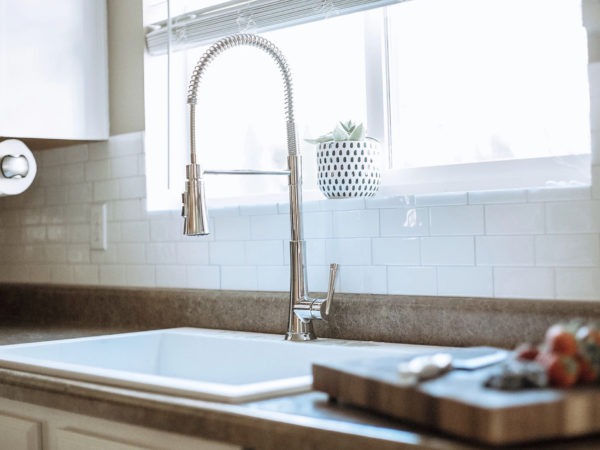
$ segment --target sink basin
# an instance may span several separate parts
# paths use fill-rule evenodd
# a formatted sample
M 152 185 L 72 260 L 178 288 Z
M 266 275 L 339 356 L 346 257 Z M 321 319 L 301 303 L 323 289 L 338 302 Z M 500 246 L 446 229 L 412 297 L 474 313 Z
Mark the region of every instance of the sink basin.
M 300 343 L 284 341 L 281 335 L 188 328 L 169 329 L 43 342 L 0 346 L 0 367 L 8 368 L 72 379 L 206 400 L 234 403 L 311 390 L 311 366 L 313 362 L 334 361 L 405 355 L 426 351 L 429 347 L 413 345 L 385 344 L 327 339 Z

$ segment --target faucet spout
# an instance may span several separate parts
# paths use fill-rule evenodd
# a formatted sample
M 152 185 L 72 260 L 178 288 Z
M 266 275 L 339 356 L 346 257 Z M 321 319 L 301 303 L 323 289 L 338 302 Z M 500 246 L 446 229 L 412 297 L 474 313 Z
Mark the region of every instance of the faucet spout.
M 288 329 L 284 339 L 295 341 L 304 341 L 316 339 L 312 322 L 316 319 L 327 320 L 333 297 L 337 265 L 332 265 L 330 272 L 330 284 L 327 299 L 314 299 L 309 297 L 307 284 L 305 243 L 303 239 L 302 218 L 302 161 L 297 146 L 294 118 L 291 72 L 285 58 L 281 52 L 273 43 L 259 36 L 250 34 L 238 34 L 223 38 L 212 45 L 197 62 L 190 81 L 187 101 L 190 113 L 190 163 L 187 167 L 186 190 L 183 195 L 184 235 L 201 235 L 208 234 L 208 218 L 204 190 L 204 174 L 254 174 L 287 175 L 290 207 L 290 287 Z M 287 170 L 280 171 L 238 170 L 203 171 L 197 162 L 196 145 L 196 127 L 195 112 L 199 84 L 208 66 L 220 54 L 226 50 L 241 45 L 252 46 L 263 50 L 274 59 L 282 75 L 284 90 L 285 114 L 287 135 L 288 165 Z

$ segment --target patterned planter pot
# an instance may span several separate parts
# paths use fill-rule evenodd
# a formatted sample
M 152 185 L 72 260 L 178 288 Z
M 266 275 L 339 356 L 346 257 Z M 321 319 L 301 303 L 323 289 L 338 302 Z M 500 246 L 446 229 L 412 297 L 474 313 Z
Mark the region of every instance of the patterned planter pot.
M 378 141 L 368 140 L 361 141 L 332 141 L 319 144 L 317 151 L 318 175 L 318 182 L 321 192 L 328 198 L 370 197 L 375 195 L 379 188 L 381 180 L 380 167 L 380 147 Z

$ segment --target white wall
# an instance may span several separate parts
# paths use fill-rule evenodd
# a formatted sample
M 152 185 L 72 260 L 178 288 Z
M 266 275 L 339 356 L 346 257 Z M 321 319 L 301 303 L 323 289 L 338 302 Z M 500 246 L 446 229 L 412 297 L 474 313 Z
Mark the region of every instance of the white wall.
M 510 297 L 553 299 L 600 299 L 600 83 L 600 1 L 584 0 L 585 23 L 589 31 L 593 181 L 592 187 L 454 193 L 437 195 L 312 202 L 305 204 L 305 232 L 308 243 L 309 282 L 311 290 L 324 290 L 330 261 L 341 264 L 339 292 Z M 0 281 L 263 290 L 288 290 L 287 248 L 288 220 L 286 204 L 211 210 L 214 234 L 204 238 L 183 238 L 180 212 L 150 214 L 145 211 L 145 189 L 143 133 L 116 135 L 109 142 L 38 152 L 38 177 L 31 189 L 21 196 L 0 198 Z M 90 205 L 108 204 L 108 250 L 90 250 Z

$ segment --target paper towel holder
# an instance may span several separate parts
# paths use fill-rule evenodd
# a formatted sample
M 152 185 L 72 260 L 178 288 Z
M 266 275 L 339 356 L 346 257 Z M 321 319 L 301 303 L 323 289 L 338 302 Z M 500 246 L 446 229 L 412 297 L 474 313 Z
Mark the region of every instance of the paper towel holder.
M 24 155 L 15 156 L 9 155 L 5 155 L 0 162 L 0 170 L 2 174 L 5 178 L 25 178 L 29 172 L 29 163 L 27 159 Z

